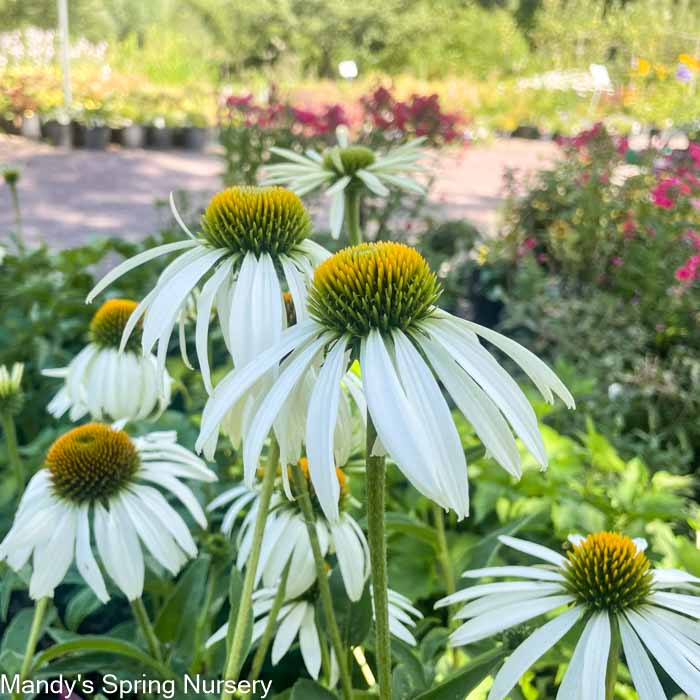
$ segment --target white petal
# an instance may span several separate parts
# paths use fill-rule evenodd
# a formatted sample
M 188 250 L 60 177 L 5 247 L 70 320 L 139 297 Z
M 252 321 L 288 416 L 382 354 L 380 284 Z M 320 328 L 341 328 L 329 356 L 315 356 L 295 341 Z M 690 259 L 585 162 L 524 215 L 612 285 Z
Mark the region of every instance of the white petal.
M 455 426 L 450 410 L 430 369 L 412 343 L 401 331 L 393 331 L 393 336 L 397 370 L 408 400 L 415 409 L 418 417 L 418 421 L 423 430 L 426 453 L 432 453 L 439 465 L 436 474 L 445 500 L 460 517 L 465 517 L 469 511 L 469 496 L 466 460 L 460 437 Z
M 202 378 L 207 391 L 210 395 L 213 390 L 208 354 L 208 329 L 214 300 L 220 289 L 232 274 L 233 266 L 233 259 L 226 259 L 217 269 L 204 285 L 197 301 L 196 340 L 196 349 Z
M 556 700 L 587 700 L 582 697 L 583 681 L 583 671 L 585 652 L 587 647 L 590 634 L 590 626 L 586 625 L 576 646 L 557 694 Z
M 645 616 L 652 620 L 661 626 L 669 628 L 685 636 L 700 645 L 700 625 L 696 622 L 684 616 L 663 608 L 647 606 L 642 609 Z
M 372 330 L 367 338 L 363 339 L 361 349 L 362 380 L 368 407 L 379 438 L 401 470 L 419 491 L 443 507 L 450 507 L 443 497 L 435 472 L 436 468 L 434 461 L 425 454 L 424 432 L 419 424 L 418 418 L 401 385 L 381 335 L 377 330 Z
M 273 665 L 276 665 L 282 657 L 286 654 L 298 633 L 303 618 L 304 618 L 308 604 L 304 602 L 294 605 L 291 611 L 285 618 L 280 625 L 276 634 L 272 649 L 271 658 Z
M 619 616 L 618 621 L 626 662 L 633 680 L 634 687 L 639 696 L 639 700 L 666 700 L 666 696 L 646 651 L 632 628 L 623 616 Z
M 467 320 L 459 319 L 464 325 L 493 344 L 514 360 L 530 378 L 548 402 L 553 403 L 552 391 L 561 398 L 569 409 L 575 408 L 575 400 L 567 388 L 555 373 L 541 360 L 529 350 L 518 343 L 503 335 L 485 327 Z
M 335 462 L 333 445 L 342 378 L 346 370 L 346 361 L 345 352 L 349 339 L 345 336 L 339 338 L 327 355 L 319 374 L 309 402 L 306 427 L 306 440 L 309 474 L 320 505 L 327 518 L 333 523 L 339 519 L 338 506 L 340 491 Z
M 64 506 L 62 516 L 57 520 L 55 529 L 50 539 L 35 548 L 33 562 L 33 569 L 29 591 L 30 597 L 35 600 L 47 597 L 53 597 L 54 590 L 58 586 L 65 576 L 73 559 L 75 548 L 77 517 L 77 509 L 73 506 Z
M 362 544 L 359 540 L 357 534 L 349 523 L 344 522 L 349 516 L 345 515 L 339 524 L 331 525 L 331 532 L 340 570 L 348 597 L 355 602 L 359 601 L 362 595 L 366 579 L 364 563 L 366 561 Z
M 179 481 L 175 477 L 165 474 L 159 474 L 154 470 L 142 470 L 142 478 L 158 484 L 163 488 L 168 490 L 177 497 L 190 513 L 199 526 L 206 530 L 207 524 L 206 517 L 202 508 L 189 487 Z
M 190 239 L 195 239 L 194 235 L 185 224 L 176 207 L 174 199 L 174 193 L 170 192 L 169 198 L 170 208 L 174 218 L 183 231 L 187 234 Z
M 142 596 L 144 580 L 144 562 L 141 547 L 136 533 L 129 519 L 122 516 L 120 510 L 111 507 L 109 511 L 106 534 L 106 541 L 111 553 L 110 561 L 106 562 L 107 571 L 129 600 L 132 601 Z
M 188 240 L 163 245 L 143 252 L 125 261 L 112 270 L 91 290 L 86 299 L 86 303 L 91 303 L 95 297 L 117 279 L 131 270 L 153 259 L 172 252 L 201 245 L 199 241 Z
M 650 597 L 651 601 L 659 606 L 668 608 L 696 618 L 700 618 L 700 596 L 691 596 L 682 594 L 663 592 L 654 592 Z
M 383 197 L 388 196 L 389 191 L 382 183 L 378 176 L 368 171 L 369 170 L 360 169 L 355 174 L 367 187 L 370 191 L 379 196 Z
M 103 577 L 92 551 L 90 540 L 89 505 L 83 505 L 78 509 L 77 524 L 76 553 L 76 561 L 77 567 L 83 578 L 101 602 L 106 603 L 109 599 Z
M 586 684 L 587 696 L 592 700 L 605 700 L 605 689 L 606 671 L 611 639 L 610 619 L 606 613 L 594 613 L 586 626 L 590 628 L 588 642 L 585 649 L 583 663 L 583 678 Z
M 345 193 L 341 188 L 332 195 L 329 218 L 330 230 L 331 234 L 334 239 L 339 239 L 342 229 L 344 217 Z
M 577 607 L 563 613 L 547 623 L 532 634 L 513 651 L 496 676 L 492 687 L 488 696 L 488 700 L 503 700 L 530 667 L 568 632 L 580 618 L 584 611 L 582 607 Z
M 242 368 L 233 370 L 219 383 L 205 406 L 202 416 L 200 432 L 196 445 L 196 450 L 200 453 L 210 437 L 215 434 L 226 414 L 255 383 L 261 377 L 277 365 L 282 358 L 296 348 L 300 351 L 319 331 L 319 327 L 313 320 L 294 326 L 285 331 L 276 345 L 261 353 L 255 361 Z
M 304 321 L 308 316 L 306 305 L 307 296 L 307 292 L 304 274 L 298 270 L 292 258 L 285 256 L 280 256 L 280 260 L 288 287 L 292 297 L 297 323 Z
M 309 674 L 314 680 L 318 679 L 321 666 L 321 651 L 320 642 L 316 626 L 314 610 L 311 605 L 307 605 L 300 628 L 299 635 L 300 647 L 306 668 Z
M 551 570 L 534 566 L 530 567 L 520 566 L 500 566 L 498 567 L 488 567 L 464 572 L 462 577 L 471 578 L 477 578 L 485 576 L 513 576 L 532 579 L 551 581 L 561 581 L 565 580 L 562 574 Z
M 691 697 L 697 697 L 700 692 L 700 671 L 694 667 L 663 639 L 665 635 L 659 633 L 660 628 L 656 625 L 651 624 L 641 615 L 633 611 L 627 611 L 626 617 L 634 630 L 659 664 L 681 689 Z
M 562 588 L 560 584 L 551 583 L 553 584 L 541 584 L 538 588 L 528 591 L 494 594 L 479 598 L 470 602 L 462 608 L 454 615 L 454 619 L 467 619 L 481 615 L 490 612 L 497 612 L 504 605 L 515 602 L 524 602 L 544 597 L 549 594 L 562 593 Z
M 324 336 L 312 342 L 308 347 L 291 356 L 287 365 L 263 401 L 251 424 L 249 432 L 246 436 L 243 457 L 245 481 L 250 486 L 254 480 L 256 471 L 260 465 L 260 456 L 264 442 L 268 435 L 272 426 L 284 403 L 315 357 L 327 340 Z
M 540 592 L 543 597 L 558 590 L 563 593 L 564 590 L 559 583 L 550 583 L 530 581 L 516 581 L 512 582 L 500 582 L 481 584 L 463 589 L 441 599 L 435 604 L 435 608 L 441 608 L 457 603 L 497 594 L 516 594 L 536 592 Z
M 681 570 L 675 569 L 655 569 L 653 572 L 653 576 L 656 587 L 672 587 L 677 584 L 690 583 L 700 583 L 700 578 Z
M 499 541 L 509 547 L 528 554 L 557 566 L 562 567 L 567 564 L 567 559 L 553 550 L 538 544 L 533 543 L 525 540 L 508 536 L 498 536 Z
M 516 442 L 504 417 L 488 396 L 446 352 L 439 344 L 421 335 L 415 336 L 444 386 L 459 409 L 472 426 L 487 450 L 507 471 L 518 478 L 521 476 L 520 456 Z
M 574 598 L 569 595 L 558 595 L 530 602 L 525 606 L 518 602 L 507 605 L 500 610 L 498 615 L 487 614 L 471 619 L 455 631 L 450 637 L 450 644 L 454 646 L 466 645 L 484 639 L 508 628 L 522 623 L 528 620 L 573 602 Z

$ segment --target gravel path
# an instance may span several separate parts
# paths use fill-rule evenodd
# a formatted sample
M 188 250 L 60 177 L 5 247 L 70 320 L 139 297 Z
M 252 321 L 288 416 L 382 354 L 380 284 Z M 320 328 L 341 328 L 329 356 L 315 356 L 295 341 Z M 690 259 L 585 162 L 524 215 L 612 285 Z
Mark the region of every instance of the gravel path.
M 117 234 L 133 240 L 156 231 L 170 217 L 164 206 L 170 191 L 186 191 L 189 204 L 194 207 L 202 206 L 219 187 L 222 164 L 215 152 L 196 153 L 181 151 L 124 150 L 116 148 L 103 152 L 79 150 L 68 151 L 14 137 L 0 135 L 0 167 L 10 164 L 21 168 L 20 194 L 25 234 L 28 241 L 38 240 L 42 235 L 53 247 L 71 247 L 98 236 Z M 510 139 L 471 147 L 463 151 L 440 154 L 435 161 L 435 183 L 431 198 L 444 208 L 444 218 L 467 217 L 486 232 L 493 232 L 502 196 L 503 174 L 507 168 L 515 168 L 524 173 L 537 169 L 554 157 L 557 148 L 551 143 Z M 0 238 L 12 227 L 13 218 L 8 188 L 0 184 Z

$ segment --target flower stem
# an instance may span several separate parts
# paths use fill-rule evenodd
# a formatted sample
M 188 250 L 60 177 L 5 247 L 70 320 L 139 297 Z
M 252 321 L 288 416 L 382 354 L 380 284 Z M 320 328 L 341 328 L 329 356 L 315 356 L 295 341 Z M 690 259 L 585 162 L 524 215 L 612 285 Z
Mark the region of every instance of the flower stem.
M 375 652 L 377 664 L 380 700 L 391 700 L 391 651 L 388 606 L 388 582 L 385 525 L 385 480 L 386 474 L 384 457 L 372 456 L 372 450 L 377 437 L 376 430 L 369 413 L 367 419 L 366 466 L 366 481 L 368 517 L 368 539 L 370 551 L 375 620 L 376 642 Z
M 456 590 L 456 584 L 450 560 L 445 530 L 444 513 L 443 509 L 437 504 L 433 504 L 433 516 L 436 530 L 439 561 L 445 578 L 445 587 L 448 594 L 453 594 Z
M 18 498 L 21 498 L 24 491 L 25 479 L 23 464 L 18 452 L 18 448 L 15 424 L 14 420 L 11 414 L 7 413 L 2 413 L 2 423 L 7 445 L 8 457 L 9 463 L 13 466 L 16 477 Z
M 291 557 L 283 571 L 272 606 L 268 614 L 268 620 L 254 657 L 249 675 L 249 680 L 251 683 L 258 679 L 274 632 L 277 626 L 277 618 L 285 600 L 286 588 L 289 571 L 291 563 Z
M 41 633 L 41 629 L 44 617 L 50 598 L 45 597 L 36 601 L 33 619 L 20 672 L 20 684 L 29 678 L 32 663 L 37 644 Z M 23 694 L 21 691 L 12 695 L 13 700 L 22 700 Z
M 159 641 L 156 635 L 143 602 L 142 598 L 138 598 L 130 603 L 131 605 L 134 617 L 142 631 L 147 643 L 151 656 L 157 661 L 162 662 L 163 660 Z
M 348 238 L 350 245 L 358 245 L 362 243 L 363 239 L 360 220 L 360 198 L 361 188 L 350 185 L 345 191 L 345 216 Z
M 9 185 L 15 221 L 16 232 L 15 233 L 19 249 L 24 251 L 24 242 L 22 226 L 22 220 L 18 189 L 16 184 Z
M 621 651 L 621 640 L 617 618 L 611 617 L 610 621 L 611 629 L 611 640 L 606 672 L 606 700 L 614 700 L 618 669 Z
M 298 495 L 298 501 L 305 519 L 315 563 L 317 576 L 317 581 L 327 629 L 339 668 L 342 691 L 345 700 L 352 700 L 352 686 L 345 652 L 335 616 L 325 560 L 322 553 L 315 524 L 315 520 L 307 480 L 298 464 L 292 469 L 295 488 Z
M 243 662 L 246 651 L 243 647 L 249 618 L 252 607 L 252 599 L 264 532 L 279 461 L 279 446 L 275 438 L 272 437 L 258 502 L 258 507 L 250 553 L 247 564 L 231 645 L 225 666 L 224 675 L 224 680 L 235 681 Z M 221 700 L 231 700 L 233 694 L 225 688 L 221 696 Z

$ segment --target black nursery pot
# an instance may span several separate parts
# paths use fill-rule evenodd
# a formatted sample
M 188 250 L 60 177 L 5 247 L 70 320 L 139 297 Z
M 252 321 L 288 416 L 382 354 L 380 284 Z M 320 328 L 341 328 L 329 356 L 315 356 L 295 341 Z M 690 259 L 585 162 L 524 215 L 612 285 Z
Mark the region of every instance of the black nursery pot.
M 137 124 L 133 124 L 120 129 L 120 142 L 123 148 L 143 148 L 145 143 L 145 130 L 143 126 Z
M 73 144 L 73 130 L 70 123 L 63 123 L 53 119 L 47 121 L 44 125 L 44 133 L 45 137 L 52 146 L 64 148 L 71 148 Z
M 148 127 L 147 136 L 147 146 L 156 149 L 168 149 L 173 147 L 173 129 L 169 127 L 158 127 L 153 126 Z
M 182 131 L 182 143 L 183 147 L 189 150 L 202 151 L 207 145 L 210 138 L 210 133 L 208 128 L 204 127 L 185 127 Z
M 106 126 L 92 126 L 85 129 L 85 148 L 92 150 L 105 150 L 109 144 L 111 133 L 110 128 Z

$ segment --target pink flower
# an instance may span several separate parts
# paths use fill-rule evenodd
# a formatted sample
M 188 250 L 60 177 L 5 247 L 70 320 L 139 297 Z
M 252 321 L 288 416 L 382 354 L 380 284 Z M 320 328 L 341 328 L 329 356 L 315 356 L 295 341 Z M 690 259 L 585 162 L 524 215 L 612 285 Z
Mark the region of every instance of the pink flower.
M 688 152 L 690 156 L 693 160 L 696 167 L 700 169 L 700 144 L 698 143 L 691 142 L 688 148 Z
M 614 266 L 618 267 L 622 265 L 623 265 L 623 260 L 621 257 L 617 256 L 613 256 L 611 259 L 611 264 Z

